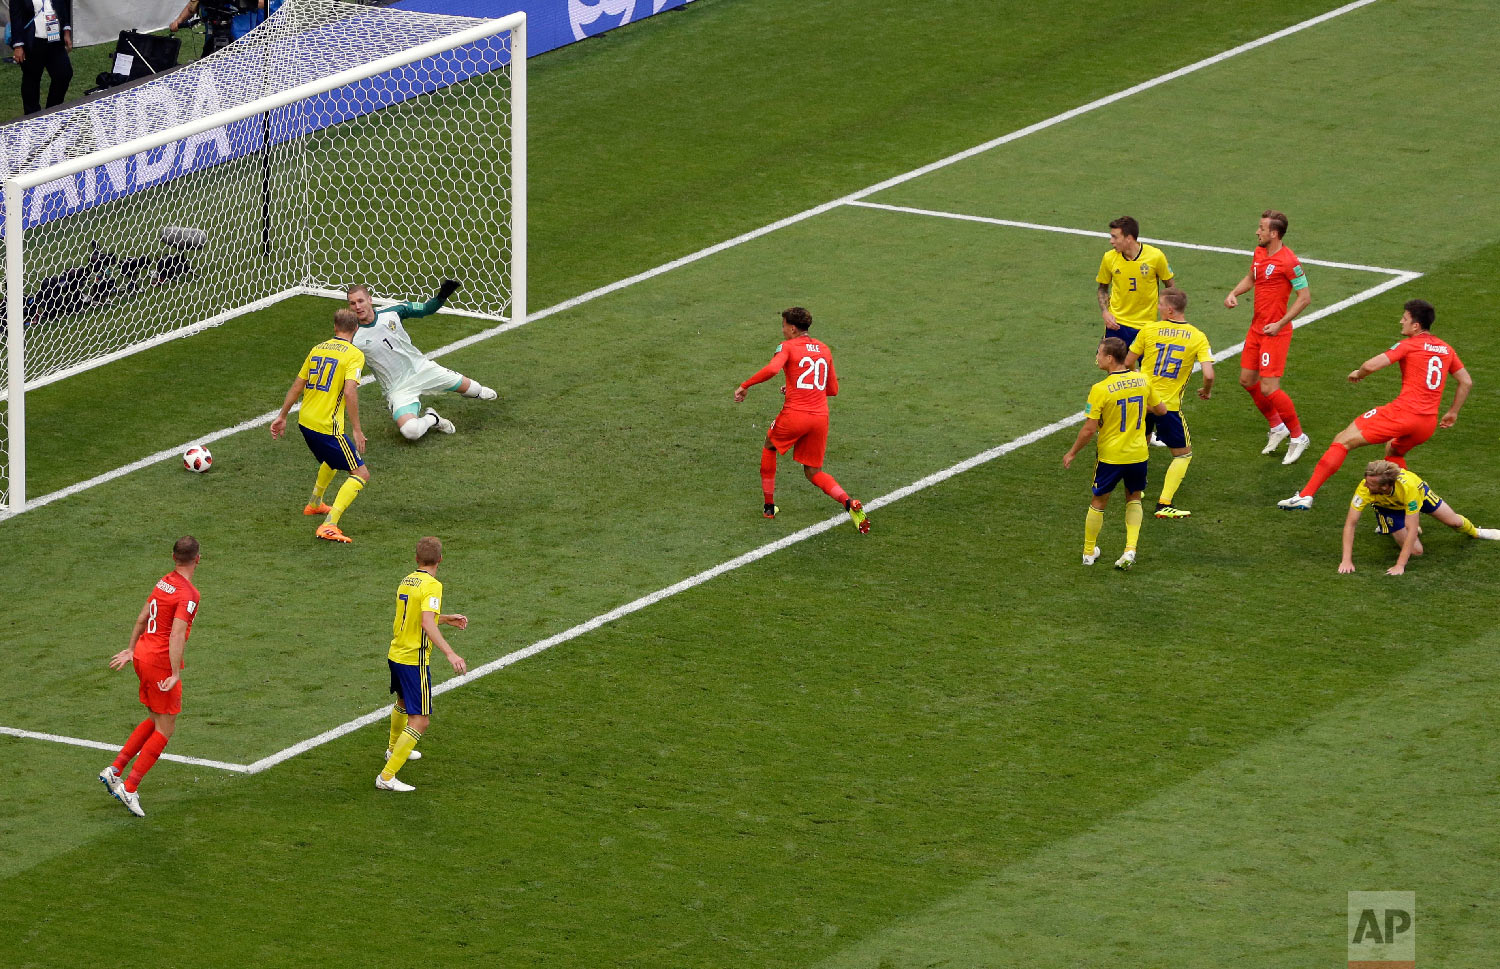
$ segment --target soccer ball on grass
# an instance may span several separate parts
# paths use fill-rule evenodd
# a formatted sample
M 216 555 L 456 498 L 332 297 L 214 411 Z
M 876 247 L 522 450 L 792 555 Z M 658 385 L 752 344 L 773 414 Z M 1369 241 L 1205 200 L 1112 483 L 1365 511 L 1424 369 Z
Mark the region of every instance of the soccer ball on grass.
M 206 447 L 201 445 L 192 445 L 183 453 L 183 464 L 187 470 L 197 473 L 206 473 L 212 465 L 213 461 L 212 455 Z

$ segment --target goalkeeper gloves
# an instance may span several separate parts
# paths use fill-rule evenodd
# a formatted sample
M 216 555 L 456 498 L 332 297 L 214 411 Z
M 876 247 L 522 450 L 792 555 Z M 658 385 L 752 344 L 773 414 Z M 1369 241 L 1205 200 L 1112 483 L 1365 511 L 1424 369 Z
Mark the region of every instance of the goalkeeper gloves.
M 436 301 L 440 304 L 444 302 L 454 294 L 461 286 L 460 281 L 449 279 L 444 279 L 435 297 Z

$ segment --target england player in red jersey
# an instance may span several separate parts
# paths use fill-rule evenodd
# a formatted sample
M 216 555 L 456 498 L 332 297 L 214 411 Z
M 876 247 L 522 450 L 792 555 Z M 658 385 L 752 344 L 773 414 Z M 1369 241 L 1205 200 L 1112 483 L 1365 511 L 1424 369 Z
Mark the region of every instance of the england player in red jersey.
M 110 658 L 110 668 L 118 670 L 132 663 L 139 681 L 139 700 L 147 707 L 148 716 L 137 726 L 112 764 L 99 773 L 100 781 L 136 816 L 145 817 L 136 788 L 157 760 L 174 732 L 176 715 L 181 711 L 181 675 L 185 645 L 198 611 L 200 595 L 191 581 L 201 558 L 199 542 L 191 536 L 183 536 L 173 545 L 174 570 L 158 580 L 133 625 L 129 646 Z M 134 759 L 130 774 L 122 779 L 122 771 Z
M 1431 436 L 1438 427 L 1452 427 L 1474 384 L 1455 349 L 1429 332 L 1435 320 L 1435 308 L 1425 300 L 1415 299 L 1406 302 L 1399 326 L 1403 339 L 1384 352 L 1366 361 L 1347 378 L 1354 383 L 1396 362 L 1402 374 L 1402 389 L 1393 401 L 1367 411 L 1352 421 L 1337 437 L 1319 460 L 1308 482 L 1293 496 L 1277 503 L 1284 510 L 1310 510 L 1315 493 L 1340 467 L 1351 449 L 1373 444 L 1385 444 L 1385 459 L 1405 468 L 1405 454 Z M 1444 387 L 1450 373 L 1458 385 L 1449 410 L 1438 420 Z
M 1265 210 L 1256 229 L 1258 245 L 1253 254 L 1251 271 L 1225 296 L 1224 305 L 1232 309 L 1238 305 L 1238 297 L 1254 288 L 1254 306 L 1252 320 L 1241 357 L 1240 381 L 1269 424 L 1268 442 L 1261 453 L 1272 454 L 1283 440 L 1291 439 L 1283 464 L 1295 463 L 1311 441 L 1304 433 L 1292 400 L 1281 387 L 1293 329 L 1292 321 L 1311 304 L 1311 292 L 1300 263 L 1293 251 L 1281 242 L 1289 224 L 1286 215 L 1276 210 Z M 1295 291 L 1296 296 L 1288 306 L 1288 300 Z
M 767 433 L 761 456 L 761 474 L 764 498 L 763 515 L 774 519 L 778 509 L 774 502 L 777 455 L 792 448 L 794 460 L 804 466 L 805 477 L 845 508 L 860 533 L 868 533 L 870 525 L 861 503 L 847 494 L 832 476 L 822 470 L 826 449 L 829 415 L 827 398 L 838 394 L 838 385 L 830 347 L 807 336 L 813 318 L 803 307 L 792 307 L 781 313 L 783 340 L 766 366 L 738 386 L 732 395 L 736 404 L 746 399 L 748 388 L 785 371 L 784 404 Z

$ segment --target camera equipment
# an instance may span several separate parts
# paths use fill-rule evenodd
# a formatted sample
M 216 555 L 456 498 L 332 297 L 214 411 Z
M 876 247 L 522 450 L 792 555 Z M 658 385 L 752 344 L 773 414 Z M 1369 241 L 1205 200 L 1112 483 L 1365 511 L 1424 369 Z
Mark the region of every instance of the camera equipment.
M 110 71 L 101 72 L 96 78 L 97 90 L 102 90 L 122 84 L 128 81 L 158 73 L 177 66 L 181 41 L 174 37 L 160 37 L 150 34 L 128 30 L 120 32 Z

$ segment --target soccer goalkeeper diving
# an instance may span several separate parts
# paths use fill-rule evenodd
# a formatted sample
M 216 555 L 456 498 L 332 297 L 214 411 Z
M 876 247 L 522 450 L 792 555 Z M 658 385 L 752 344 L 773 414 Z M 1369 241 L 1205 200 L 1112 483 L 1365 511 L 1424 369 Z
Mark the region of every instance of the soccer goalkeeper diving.
M 437 295 L 423 303 L 403 302 L 377 310 L 367 287 L 360 283 L 347 289 L 348 304 L 360 321 L 354 340 L 380 384 L 397 427 L 405 438 L 417 441 L 433 428 L 448 435 L 455 432 L 455 425 L 430 406 L 424 409 L 420 399 L 423 394 L 455 392 L 467 397 L 493 401 L 497 399 L 496 391 L 428 359 L 414 346 L 402 323 L 403 319 L 424 317 L 436 312 L 460 287 L 460 282 L 444 279 Z

